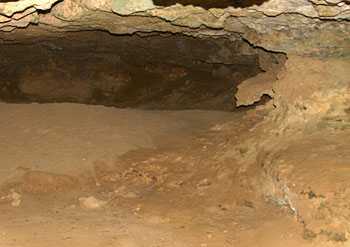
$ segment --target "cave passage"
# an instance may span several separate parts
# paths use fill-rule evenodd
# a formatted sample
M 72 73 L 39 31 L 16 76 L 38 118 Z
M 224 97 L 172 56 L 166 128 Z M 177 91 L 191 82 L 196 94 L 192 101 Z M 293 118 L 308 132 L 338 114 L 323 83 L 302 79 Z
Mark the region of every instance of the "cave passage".
M 249 7 L 255 5 L 260 5 L 268 1 L 264 0 L 205 0 L 207 1 L 199 0 L 153 0 L 154 4 L 160 6 L 169 6 L 174 5 L 178 3 L 181 4 L 185 6 L 190 5 L 198 6 L 202 7 L 206 9 L 215 8 L 225 8 L 229 7 L 244 8 Z
M 262 71 L 259 65 L 259 59 L 263 56 L 274 63 L 278 63 L 278 58 L 274 53 L 270 53 L 254 48 L 240 38 L 197 38 L 180 35 L 154 33 L 150 34 L 114 35 L 100 31 L 69 32 L 60 37 L 49 37 L 13 44 L 4 44 L 0 46 L 0 53 L 4 59 L 1 61 L 0 100 L 6 102 L 24 103 L 37 102 L 41 103 L 62 102 L 67 102 L 147 109 L 172 110 L 199 109 L 206 109 L 231 111 L 235 110 L 235 95 L 238 85 L 248 78 L 255 76 Z

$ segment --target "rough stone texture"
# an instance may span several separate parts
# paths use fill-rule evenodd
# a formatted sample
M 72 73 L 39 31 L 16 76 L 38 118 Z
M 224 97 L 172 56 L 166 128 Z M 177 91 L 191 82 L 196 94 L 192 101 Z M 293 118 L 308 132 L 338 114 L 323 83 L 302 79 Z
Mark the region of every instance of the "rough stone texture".
M 186 108 L 188 101 L 208 108 L 221 100 L 226 104 L 224 110 L 230 109 L 237 84 L 243 80 L 236 95 L 238 105 L 250 105 L 260 100 L 264 93 L 274 99 L 256 111 L 268 111 L 263 121 L 250 130 L 251 138 L 237 145 L 237 157 L 242 157 L 239 172 L 247 172 L 248 188 L 258 192 L 264 199 L 289 208 L 305 229 L 303 238 L 310 239 L 320 237 L 339 242 L 350 240 L 349 162 L 342 162 L 348 160 L 350 119 L 349 68 L 350 46 L 350 2 L 346 0 L 273 0 L 257 4 L 240 5 L 241 1 L 232 6 L 216 5 L 213 0 L 204 5 L 178 4 L 162 6 L 162 1 L 140 0 L 66 0 L 62 1 L 32 0 L 0 2 L 0 43 L 1 59 L 0 97 L 9 101 L 15 99 L 44 102 L 65 101 L 110 104 L 116 106 L 135 106 L 151 98 L 159 107 L 159 102 Z M 261 47 L 276 54 L 263 56 L 262 51 L 253 47 Z M 106 31 L 105 35 L 83 32 L 93 30 Z M 286 53 L 289 59 L 284 64 L 282 55 L 277 52 Z M 176 86 L 175 93 L 170 93 L 170 86 Z M 253 176 L 248 172 L 254 168 Z M 190 77 L 187 73 L 195 71 Z M 184 91 L 190 93 L 183 97 Z
M 25 17 L 25 15 L 20 13 L 25 13 L 28 8 L 30 8 L 34 7 L 35 10 L 46 10 L 51 8 L 51 6 L 58 0 L 50 0 L 52 1 L 44 0 L 34 0 L 36 1 L 29 0 L 25 0 L 23 1 L 19 1 L 19 2 L 15 1 L 3 2 L 0 3 L 0 13 L 2 16 L 2 18 L 7 17 L 11 17 L 16 20 L 19 16 L 16 17 L 12 16 L 16 13 L 22 16 L 21 18 Z
M 268 56 L 267 55 L 263 56 L 262 54 L 259 57 L 259 63 L 260 67 L 264 72 L 259 74 L 255 77 L 250 78 L 244 81 L 237 87 L 238 91 L 235 96 L 237 100 L 237 106 L 248 106 L 260 101 L 262 96 L 266 95 L 272 98 L 274 97 L 274 92 L 273 88 L 275 83 L 277 79 L 277 75 L 280 71 L 284 69 L 284 65 L 287 58 L 281 54 L 273 56 L 274 55 Z M 261 49 L 260 53 L 264 53 Z
M 238 92 L 236 93 L 237 105 L 238 106 L 248 106 L 260 101 L 260 100 L 263 95 L 268 95 L 266 96 L 273 97 L 274 93 L 272 89 L 274 82 L 276 81 L 275 74 L 268 72 L 265 73 L 261 73 L 257 75 L 257 76 L 244 81 L 243 84 L 238 85 Z
M 223 9 L 217 8 L 206 9 L 199 6 L 177 4 L 165 7 L 155 6 L 151 0 L 138 1 L 134 0 L 115 1 L 109 0 L 98 1 L 90 0 L 65 0 L 58 3 L 49 11 L 40 11 L 50 9 L 55 1 L 27 1 L 0 3 L 0 31 L 11 31 L 19 27 L 25 27 L 32 23 L 39 24 L 35 37 L 48 34 L 45 30 L 56 31 L 73 31 L 99 29 L 118 34 L 129 34 L 137 32 L 148 32 L 153 31 L 179 33 L 195 36 L 201 35 L 224 36 L 241 35 L 252 44 L 273 51 L 284 52 L 289 54 L 308 55 L 323 57 L 328 56 L 349 56 L 350 41 L 348 35 L 350 31 L 350 6 L 348 1 L 294 0 L 272 0 L 259 5 L 253 5 L 247 4 L 245 8 L 228 7 Z M 237 1 L 231 6 L 243 6 L 241 1 Z M 1 33 L 0 41 L 6 39 L 6 33 Z M 220 3 L 217 7 L 223 7 Z M 210 6 L 214 6 L 213 1 Z
M 131 36 L 112 36 L 105 32 L 91 31 L 75 32 L 63 35 L 64 39 L 59 36 L 55 38 L 38 40 L 28 40 L 22 45 L 0 45 L 0 52 L 4 58 L 0 63 L 0 71 L 3 76 L 0 80 L 0 100 L 11 102 L 35 101 L 40 102 L 72 102 L 96 104 L 123 107 L 145 107 L 155 109 L 209 109 L 232 110 L 236 107 L 234 95 L 238 84 L 243 80 L 253 76 L 260 72 L 259 64 L 264 67 L 275 55 L 267 53 L 261 53 L 242 40 L 202 38 L 196 38 L 179 35 L 160 34 L 155 33 L 141 36 L 135 34 Z
M 290 56 L 285 65 L 286 69 L 277 74 L 277 80 L 272 86 L 274 93 L 274 98 L 270 105 L 264 106 L 266 108 L 274 106 L 274 110 L 267 114 L 263 122 L 251 129 L 253 137 L 248 141 L 239 145 L 238 150 L 248 149 L 248 154 L 240 160 L 247 170 L 252 169 L 261 169 L 261 183 L 257 183 L 256 178 L 250 177 L 256 190 L 260 190 L 265 199 L 290 208 L 295 214 L 297 219 L 305 227 L 304 238 L 310 240 L 317 238 L 321 241 L 328 241 L 345 242 L 350 238 L 349 223 L 349 213 L 350 203 L 348 195 L 348 162 L 343 162 L 347 159 L 349 146 L 348 131 L 350 127 L 349 109 L 350 99 L 349 88 L 350 68 L 348 59 L 335 59 L 321 60 Z

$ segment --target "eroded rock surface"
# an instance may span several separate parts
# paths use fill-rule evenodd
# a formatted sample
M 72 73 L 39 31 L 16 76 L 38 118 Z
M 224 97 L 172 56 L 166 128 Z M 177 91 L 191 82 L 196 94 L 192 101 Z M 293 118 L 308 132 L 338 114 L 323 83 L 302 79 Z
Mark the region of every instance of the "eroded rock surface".
M 58 39 L 44 39 L 32 41 L 28 40 L 23 44 L 0 46 L 0 52 L 5 59 L 0 62 L 1 72 L 3 76 L 0 80 L 0 99 L 7 102 L 74 102 L 123 107 L 134 107 L 152 109 L 206 109 L 233 110 L 236 106 L 234 97 L 237 86 L 240 82 L 261 72 L 261 59 L 273 60 L 274 54 L 262 53 L 238 37 L 215 39 L 209 37 L 201 38 L 196 38 L 179 35 L 153 33 L 148 35 L 114 36 L 104 32 L 92 31 L 66 34 Z
M 227 211 L 233 208 L 263 209 L 266 205 L 262 199 L 288 211 L 303 230 L 303 238 L 317 243 L 348 242 L 350 238 L 349 221 L 350 212 L 348 159 L 350 119 L 349 115 L 350 1 L 344 0 L 203 1 L 118 0 L 25 0 L 19 1 L 0 2 L 0 72 L 0 99 L 7 102 L 71 102 L 151 109 L 209 109 L 232 110 L 235 106 L 249 106 L 261 101 L 263 94 L 273 99 L 267 104 L 247 113 L 243 122 L 213 126 L 214 134 L 189 145 L 182 143 L 180 153 L 187 153 L 187 158 L 171 156 L 171 162 L 158 155 L 147 161 L 133 162 L 125 172 L 97 172 L 95 178 L 110 185 L 125 178 L 136 184 L 164 183 L 166 176 L 175 178 L 172 173 L 166 174 L 169 164 L 181 163 L 181 179 L 170 182 L 156 193 L 179 188 L 186 182 L 185 187 L 197 190 L 199 199 L 207 188 L 212 202 L 219 205 L 207 205 L 208 212 Z M 35 172 L 23 177 L 27 189 L 48 192 L 41 174 Z M 48 173 L 44 177 L 51 182 L 50 191 L 56 192 L 62 181 L 73 187 L 62 178 Z M 122 192 L 113 187 L 115 194 L 130 199 L 138 198 L 139 190 Z M 22 205 L 22 193 L 12 197 L 9 191 L 4 198 L 6 202 L 17 199 L 16 206 Z M 152 217 L 153 222 L 167 222 L 169 218 Z M 37 129 L 40 135 L 46 135 L 45 129 Z M 13 131 L 14 139 L 18 137 L 18 131 Z M 193 176 L 191 180 L 186 174 L 191 171 Z M 155 167 L 155 161 L 164 163 Z M 145 194 L 153 192 L 151 186 Z M 137 212 L 142 207 L 135 204 Z M 17 151 L 9 156 L 14 159 Z M 195 246 L 207 246 L 197 242 Z M 198 164 L 204 165 L 192 170 Z M 220 141 L 211 141 L 220 137 Z M 260 117 L 253 121 L 255 115 Z
M 279 205 L 289 207 L 294 213 L 297 219 L 305 228 L 303 237 L 309 240 L 347 242 L 350 237 L 349 222 L 348 177 L 348 153 L 350 120 L 349 115 L 349 104 L 350 100 L 349 87 L 350 69 L 347 59 L 331 59 L 323 61 L 290 56 L 285 65 L 286 69 L 278 73 L 276 82 L 272 86 L 274 98 L 270 104 L 277 108 L 265 116 L 263 121 L 252 129 L 253 134 L 250 140 L 238 146 L 238 153 L 244 151 L 241 162 L 250 175 L 251 183 L 255 185 L 256 190 L 260 190 L 264 198 Z M 260 170 L 260 175 L 256 176 L 256 170 Z
M 233 33 L 241 35 L 253 45 L 263 47 L 270 50 L 291 54 L 310 55 L 322 57 L 330 55 L 345 56 L 349 54 L 349 40 L 348 35 L 350 28 L 349 22 L 350 12 L 350 6 L 348 1 L 320 1 L 273 0 L 265 2 L 254 1 L 245 3 L 241 1 L 234 1 L 224 4 L 211 1 L 209 5 L 201 7 L 199 2 L 194 1 L 191 5 L 184 6 L 179 3 L 169 6 L 162 6 L 161 0 L 154 3 L 150 0 L 136 1 L 116 1 L 66 0 L 61 2 L 49 1 L 28 1 L 1 3 L 0 8 L 1 31 L 12 31 L 17 28 L 35 24 L 39 26 L 30 38 L 40 35 L 51 35 L 47 30 L 56 32 L 90 30 L 98 29 L 117 34 L 131 34 L 137 32 L 148 32 L 153 31 L 179 33 L 195 36 L 205 35 L 214 36 L 227 36 Z M 1 39 L 5 42 L 7 34 L 2 32 Z M 22 30 L 16 32 L 21 36 Z

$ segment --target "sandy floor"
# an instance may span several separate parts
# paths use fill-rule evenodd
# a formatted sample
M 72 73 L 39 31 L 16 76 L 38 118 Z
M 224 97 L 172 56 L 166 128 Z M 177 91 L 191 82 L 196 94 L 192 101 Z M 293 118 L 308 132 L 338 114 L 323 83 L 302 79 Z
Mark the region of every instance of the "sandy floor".
M 303 228 L 290 209 L 275 206 L 271 203 L 252 199 L 254 194 L 245 177 L 238 174 L 237 155 L 231 148 L 249 136 L 249 129 L 263 117 L 258 115 L 242 120 L 243 113 L 230 113 L 210 111 L 184 111 L 176 112 L 131 110 L 72 104 L 40 104 L 22 105 L 0 104 L 0 186 L 0 246 L 135 246 L 139 247 L 162 246 L 212 246 L 277 247 L 312 246 L 311 242 L 302 238 Z
M 155 149 L 159 145 L 163 146 L 182 141 L 182 137 L 199 130 L 211 127 L 216 121 L 221 122 L 235 118 L 231 113 L 215 111 L 184 111 L 180 112 L 130 110 L 74 104 L 32 104 L 24 105 L 0 103 L 0 130 L 0 154 L 0 183 L 12 178 L 27 169 L 44 171 L 56 173 L 74 173 L 91 169 L 93 162 L 101 160 L 109 164 L 115 162 L 116 157 L 129 151 L 141 148 Z

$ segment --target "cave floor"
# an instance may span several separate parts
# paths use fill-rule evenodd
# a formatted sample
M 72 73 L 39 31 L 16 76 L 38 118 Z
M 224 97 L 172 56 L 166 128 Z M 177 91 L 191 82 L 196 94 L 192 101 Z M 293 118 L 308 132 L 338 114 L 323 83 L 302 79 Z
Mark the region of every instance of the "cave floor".
M 235 153 L 235 146 L 250 136 L 250 129 L 263 118 L 263 113 L 243 118 L 245 112 L 191 111 L 148 111 L 73 104 L 37 104 L 21 105 L 1 103 L 0 137 L 1 165 L 0 186 L 0 246 L 178 246 L 250 246 L 254 247 L 293 246 L 310 246 L 314 244 L 302 237 L 303 228 L 290 209 L 260 200 L 254 200 L 254 192 L 249 185 L 243 186 L 245 180 L 236 161 L 237 155 L 244 155 L 244 150 Z M 292 155 L 296 150 L 292 150 L 287 154 Z M 329 241 L 326 246 L 334 246 Z M 323 153 L 321 149 L 313 151 Z

